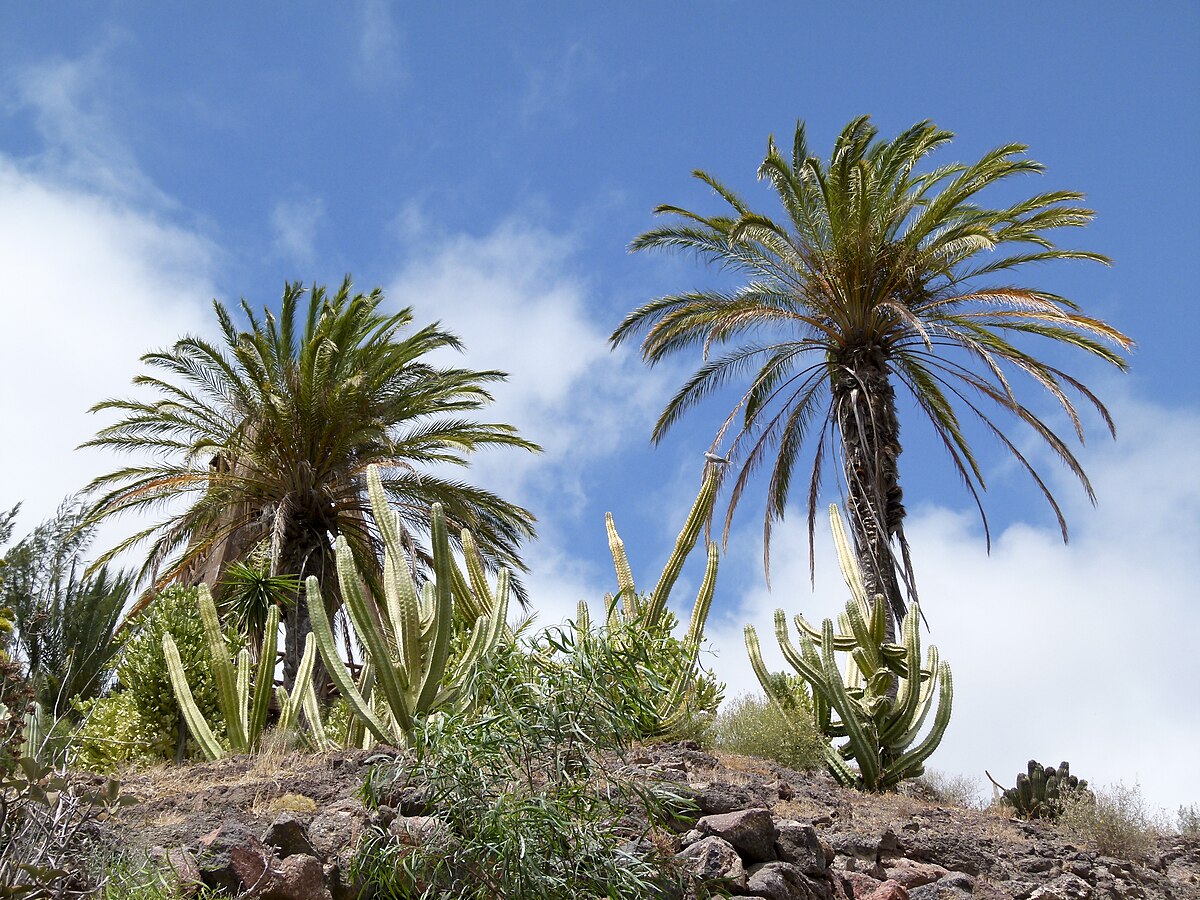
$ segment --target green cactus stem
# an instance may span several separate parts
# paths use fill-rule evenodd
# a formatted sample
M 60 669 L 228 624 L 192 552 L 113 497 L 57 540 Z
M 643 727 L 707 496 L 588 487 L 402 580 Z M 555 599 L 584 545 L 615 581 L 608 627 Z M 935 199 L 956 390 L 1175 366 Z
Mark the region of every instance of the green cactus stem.
M 1058 767 L 1044 767 L 1034 759 L 1028 761 L 1026 773 L 1018 774 L 1015 787 L 1006 789 L 987 774 L 993 785 L 998 799 L 1012 808 L 1017 816 L 1024 819 L 1056 819 L 1061 811 L 1063 802 L 1067 794 L 1075 790 L 1087 791 L 1087 780 L 1081 780 L 1070 773 L 1069 763 L 1063 760 Z
M 255 675 L 251 678 L 250 651 L 243 646 L 231 662 L 217 609 L 207 586 L 202 584 L 198 590 L 198 603 L 211 666 L 230 750 L 235 753 L 252 753 L 258 749 L 266 726 L 276 664 L 279 617 L 279 608 L 273 605 L 268 612 Z M 224 757 L 225 751 L 195 702 L 175 642 L 170 634 L 164 634 L 162 643 L 172 687 L 188 728 L 206 759 L 213 760 Z M 315 652 L 310 642 L 299 670 L 292 698 L 280 692 L 281 722 L 291 728 L 306 690 L 312 691 L 311 676 Z
M 930 647 L 922 666 L 919 634 L 920 608 L 915 600 L 901 625 L 900 644 L 884 643 L 888 611 L 880 595 L 868 601 L 862 576 L 838 509 L 830 506 L 830 520 L 841 569 L 851 596 L 838 620 L 839 632 L 828 618 L 818 630 L 798 614 L 795 618 L 800 647 L 792 643 L 784 610 L 775 612 L 775 632 L 784 657 L 811 689 L 813 714 L 818 729 L 831 739 L 845 738 L 845 744 L 825 748 L 827 768 L 841 784 L 871 791 L 889 790 L 905 780 L 923 774 L 925 761 L 941 742 L 950 718 L 953 688 L 949 665 L 939 661 L 936 647 Z M 757 633 L 752 625 L 746 625 L 745 638 L 751 664 L 766 694 L 788 717 L 803 714 L 804 708 L 782 694 L 784 680 L 770 674 L 763 660 Z M 844 672 L 838 668 L 836 653 L 847 653 Z M 923 739 L 917 741 L 932 711 L 932 724 Z
M 366 475 L 374 519 L 384 541 L 382 610 L 368 598 L 348 543 L 341 537 L 334 543 L 339 583 L 350 621 L 363 647 L 368 666 L 357 685 L 339 655 L 317 580 L 310 576 L 305 585 L 315 641 L 333 682 L 346 700 L 354 716 L 378 742 L 408 744 L 418 721 L 439 709 L 462 709 L 467 703 L 466 690 L 480 661 L 492 651 L 506 630 L 509 588 L 508 571 L 501 569 L 494 589 L 488 584 L 469 533 L 463 532 L 468 572 L 465 577 L 452 556 L 442 505 L 434 503 L 430 522 L 434 578 L 417 589 L 404 548 L 400 519 L 388 506 L 377 468 L 370 467 Z M 455 622 L 456 593 L 460 608 L 482 611 L 474 620 L 466 648 L 452 667 L 450 651 Z

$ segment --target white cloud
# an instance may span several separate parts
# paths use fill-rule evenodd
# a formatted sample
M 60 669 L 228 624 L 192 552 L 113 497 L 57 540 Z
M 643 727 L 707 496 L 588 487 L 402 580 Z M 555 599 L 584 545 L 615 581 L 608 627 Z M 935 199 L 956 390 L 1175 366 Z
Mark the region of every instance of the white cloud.
M 1100 442 L 1081 456 L 1096 487 L 1100 505 L 1093 511 L 1064 474 L 1060 494 L 1072 526 L 1072 544 L 1064 546 L 1053 528 L 1016 524 L 999 534 L 989 558 L 974 515 L 936 506 L 913 511 L 908 524 L 924 609 L 933 631 L 921 637 L 936 643 L 955 674 L 955 707 L 950 729 L 931 766 L 984 780 L 983 770 L 1008 783 L 1031 757 L 1051 765 L 1068 758 L 1075 772 L 1097 784 L 1138 780 L 1150 802 L 1170 810 L 1200 797 L 1200 775 L 1189 762 L 1200 739 L 1200 664 L 1193 645 L 1200 625 L 1196 586 L 1200 577 L 1200 473 L 1194 464 L 1200 437 L 1200 416 L 1195 411 L 1163 408 L 1124 396 L 1112 405 L 1122 432 L 1118 442 Z M 773 553 L 774 595 L 759 587 L 738 593 L 727 578 L 718 590 L 727 598 L 737 597 L 736 610 L 710 623 L 709 637 L 720 652 L 716 671 L 730 684 L 729 696 L 758 688 L 742 647 L 742 623 L 753 622 L 774 668 L 784 668 L 774 643 L 772 615 L 777 605 L 815 621 L 837 613 L 846 596 L 826 541 L 819 549 L 817 590 L 809 590 L 806 541 L 799 515 L 777 534 L 777 548 L 795 547 L 794 557 Z M 726 568 L 749 571 L 750 561 L 734 558 Z
M 360 81 L 369 86 L 384 86 L 392 84 L 404 78 L 405 68 L 402 56 L 402 37 L 393 18 L 389 0 L 361 0 L 357 6 L 357 54 L 354 59 L 354 70 Z
M 317 232 L 325 214 L 325 205 L 323 199 L 317 196 L 309 196 L 279 200 L 272 209 L 270 219 L 274 235 L 274 250 L 291 262 L 302 265 L 311 265 L 316 258 L 315 243 Z
M 17 537 L 54 512 L 63 497 L 125 461 L 94 450 L 75 451 L 75 447 L 95 434 L 102 421 L 86 412 L 93 404 L 113 396 L 129 396 L 139 357 L 187 332 L 197 332 L 208 318 L 204 304 L 215 294 L 209 277 L 216 249 L 203 238 L 80 183 L 103 184 L 114 168 L 98 159 L 90 177 L 84 177 L 87 160 L 77 159 L 66 184 L 44 165 L 21 166 L 0 155 L 0 269 L 6 274 L 0 302 L 5 323 L 0 330 L 0 419 L 6 423 L 4 441 L 0 442 L 0 507 L 24 502 Z M 106 549 L 129 533 L 130 522 L 114 522 L 97 534 L 96 547 Z

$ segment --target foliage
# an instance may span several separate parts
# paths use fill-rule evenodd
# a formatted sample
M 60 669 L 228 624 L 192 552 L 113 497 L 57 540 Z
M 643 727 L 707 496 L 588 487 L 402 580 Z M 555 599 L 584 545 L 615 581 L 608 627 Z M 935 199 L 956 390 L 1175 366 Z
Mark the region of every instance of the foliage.
M 1194 839 L 1200 839 L 1200 804 L 1180 805 L 1177 814 L 1177 830 L 1186 837 Z
M 217 738 L 223 733 L 217 687 L 212 673 L 204 627 L 197 613 L 198 593 L 196 588 L 171 587 L 161 592 L 149 609 L 130 624 L 132 633 L 125 643 L 117 669 L 117 686 L 109 696 L 81 705 L 83 723 L 76 740 L 78 763 L 103 772 L 129 760 L 174 758 L 179 754 L 183 714 L 174 694 L 163 648 L 163 636 L 170 634 L 177 647 L 196 706 L 206 720 L 217 723 Z M 193 744 L 182 748 L 186 756 L 197 748 Z M 227 634 L 227 639 L 232 646 L 234 636 Z
M 832 774 L 841 784 L 871 791 L 892 789 L 903 780 L 922 775 L 925 761 L 939 745 L 951 716 L 952 682 L 949 666 L 939 661 L 936 647 L 930 647 L 922 667 L 919 636 L 920 610 L 915 599 L 901 625 L 902 645 L 884 642 L 888 613 L 882 594 L 868 602 L 865 584 L 836 505 L 830 507 L 830 522 L 842 572 L 852 595 L 839 619 L 840 633 L 835 634 L 832 620 L 826 619 L 818 631 L 799 614 L 794 618 L 801 645 L 798 652 L 789 637 L 786 616 L 780 608 L 775 615 L 776 635 L 785 659 L 807 683 L 812 692 L 813 713 L 818 729 L 828 737 L 848 739 L 841 747 L 825 747 L 826 762 Z M 779 693 L 779 680 L 766 670 L 754 626 L 745 626 L 746 645 L 754 670 L 767 694 L 787 713 L 790 698 Z M 936 709 L 930 729 L 919 742 L 918 738 L 934 705 L 934 686 L 938 687 Z M 848 653 L 844 676 L 838 668 L 835 652 Z M 857 772 L 846 761 L 855 760 Z
M 1024 819 L 1056 819 L 1061 811 L 1063 802 L 1067 794 L 1074 791 L 1087 792 L 1087 781 L 1079 779 L 1070 773 L 1068 761 L 1062 761 L 1058 767 L 1044 767 L 1035 760 L 1029 760 L 1026 773 L 1018 773 L 1015 787 L 1005 789 L 992 779 L 997 799 L 1014 810 L 1017 816 Z
M 580 602 L 573 635 L 577 654 L 594 653 L 597 642 L 609 643 L 610 659 L 623 660 L 632 673 L 644 673 L 637 690 L 639 698 L 652 698 L 655 713 L 642 721 L 639 737 L 652 738 L 696 736 L 709 728 L 722 697 L 723 686 L 698 663 L 704 630 L 715 592 L 719 555 L 716 543 L 705 540 L 707 555 L 706 568 L 693 608 L 687 633 L 682 640 L 672 637 L 678 622 L 667 606 L 671 592 L 711 513 L 719 479 L 719 465 L 707 463 L 701 488 L 654 589 L 644 595 L 639 595 L 625 549 L 610 512 L 606 516 L 606 527 L 618 585 L 617 596 L 606 595 L 606 625 L 593 629 L 587 604 Z
M 419 726 L 413 742 L 415 758 L 377 767 L 365 786 L 369 802 L 387 802 L 391 793 L 413 787 L 420 789 L 446 829 L 434 840 L 410 853 L 388 842 L 382 831 L 366 838 L 354 863 L 355 873 L 384 897 L 429 898 L 560 898 L 569 896 L 627 898 L 665 895 L 666 869 L 652 856 L 628 851 L 655 826 L 687 806 L 664 788 L 653 791 L 613 774 L 613 768 L 601 765 L 600 752 L 626 750 L 639 726 L 622 705 L 605 702 L 586 670 L 538 667 L 534 658 L 505 643 L 492 658 L 480 682 L 480 715 L 473 719 L 435 715 Z M 638 808 L 646 821 L 633 828 L 625 811 Z
M 93 891 L 87 871 L 86 858 L 92 841 L 93 825 L 98 817 L 132 801 L 130 797 L 121 795 L 119 784 L 115 779 L 108 779 L 97 786 L 72 778 L 62 769 L 45 765 L 25 756 L 15 768 L 0 771 L 0 898 L 92 897 Z
M 114 633 L 122 609 L 132 589 L 132 576 L 122 573 L 113 575 L 104 566 L 85 576 L 83 556 L 91 540 L 91 528 L 84 527 L 85 509 L 78 500 L 67 500 L 55 514 L 5 554 L 5 576 L 0 585 L 0 605 L 12 608 L 16 644 L 38 700 L 54 719 L 68 711 L 74 698 L 87 699 L 98 695 L 106 685 L 112 660 L 120 647 Z
M 1141 859 L 1153 850 L 1156 844 L 1158 826 L 1149 810 L 1138 786 L 1128 787 L 1119 782 L 1108 788 L 1095 791 L 1081 790 L 1068 791 L 1062 798 L 1058 826 L 1071 839 L 1091 845 L 1101 854 L 1126 859 Z
M 718 751 L 772 760 L 797 771 L 810 771 L 824 766 L 824 746 L 827 740 L 817 731 L 811 715 L 790 717 L 783 712 L 778 705 L 766 698 L 744 694 L 727 703 L 717 716 L 713 730 L 713 745 Z
M 983 807 L 979 794 L 979 781 L 968 776 L 951 774 L 928 768 L 924 774 L 902 786 L 901 791 L 910 796 L 941 805 L 958 807 L 964 809 L 979 809 Z
M 315 638 L 330 676 L 358 719 L 380 742 L 406 744 L 414 734 L 418 722 L 437 710 L 461 711 L 469 701 L 469 687 L 478 663 L 494 650 L 506 627 L 509 587 L 508 570 L 500 569 L 494 591 L 487 583 L 482 559 L 469 532 L 462 535 L 470 581 L 469 588 L 451 553 L 445 515 L 440 504 L 433 504 L 430 529 L 434 578 L 418 588 L 411 573 L 414 560 L 404 552 L 404 520 L 390 508 L 377 467 L 368 468 L 368 485 L 375 523 L 383 537 L 383 607 L 377 621 L 347 540 L 339 536 L 335 546 L 340 587 L 355 633 L 364 648 L 378 703 L 372 704 L 371 692 L 362 693 L 340 656 L 315 577 L 306 581 Z M 455 625 L 456 594 L 460 605 L 478 611 L 467 645 L 452 666 L 450 653 Z
M 533 535 L 533 515 L 487 491 L 444 476 L 443 464 L 465 466 L 476 449 L 497 446 L 537 450 L 509 425 L 477 422 L 470 417 L 491 402 L 488 385 L 505 379 L 503 373 L 436 366 L 428 360 L 439 351 L 463 349 L 457 337 L 433 324 L 405 334 L 414 321 L 410 308 L 385 315 L 383 292 L 353 293 L 348 279 L 334 293 L 315 285 L 303 309 L 304 288 L 297 283 L 286 285 L 278 315 L 267 310 L 260 316 L 243 300 L 244 331 L 224 305 L 213 301 L 222 339 L 218 345 L 193 336 L 141 358 L 151 371 L 134 380 L 153 395 L 147 400 L 115 399 L 96 404 L 94 411 L 113 411 L 122 418 L 101 430 L 87 445 L 149 455 L 149 461 L 100 476 L 88 488 L 97 494 L 94 521 L 131 511 L 167 511 L 158 524 L 122 542 L 101 560 L 149 541 L 143 573 L 165 585 L 187 571 L 217 584 L 225 563 L 268 541 L 272 573 L 319 578 L 327 599 L 333 599 L 333 536 L 342 536 L 362 565 L 376 558 L 378 537 L 365 518 L 362 475 L 370 463 L 384 468 L 383 482 L 419 559 L 429 561 L 419 542 L 428 525 L 430 503 L 440 502 L 453 529 L 471 528 L 487 564 L 521 568 L 519 542 Z M 288 609 L 284 675 L 291 686 L 309 625 L 303 602 Z
M 209 670 L 217 685 L 217 696 L 230 748 L 235 753 L 252 753 L 258 749 L 267 723 L 268 709 L 274 683 L 279 615 L 279 608 L 273 604 L 269 607 L 265 621 L 257 671 L 251 688 L 249 650 L 243 646 L 237 651 L 236 668 L 229 660 L 229 641 L 222 628 L 216 606 L 206 585 L 198 587 L 198 603 L 208 651 Z M 173 691 L 189 730 L 207 760 L 221 759 L 226 753 L 197 706 L 177 646 L 168 632 L 161 640 Z M 316 709 L 316 697 L 305 696 L 313 692 L 311 677 L 315 660 L 315 647 L 310 634 L 291 696 L 281 689 L 279 694 L 280 728 L 288 730 L 297 722 L 301 704 L 306 702 Z
M 635 238 L 631 250 L 685 251 L 740 279 L 733 290 L 703 289 L 656 298 L 630 313 L 611 336 L 614 346 L 643 333 L 642 356 L 651 366 L 683 350 L 702 349 L 704 363 L 669 401 L 653 429 L 656 443 L 685 414 L 719 390 L 752 374 L 712 443 L 715 452 L 731 427 L 737 429 L 727 456 L 740 470 L 730 497 L 725 529 L 753 474 L 765 464 L 771 467 L 764 525 L 768 554 L 772 524 L 784 515 L 801 452 L 810 448 L 813 460 L 806 487 L 810 548 L 825 463 L 840 459 L 852 527 L 871 593 L 883 593 L 901 617 L 898 577 L 914 593 L 903 530 L 904 507 L 896 461 L 901 451 L 895 390 L 907 391 L 949 454 L 954 469 L 977 500 L 986 485 L 960 417 L 964 414 L 1001 442 L 1028 471 L 1058 516 L 1065 540 L 1066 522 L 1043 480 L 993 417 L 1008 413 L 1034 430 L 1092 493 L 1086 476 L 1069 447 L 1045 422 L 1016 398 L 1013 375 L 1026 375 L 1061 404 L 1081 440 L 1083 428 L 1068 389 L 1079 393 L 1113 427 L 1105 406 L 1078 380 L 1010 341 L 1031 338 L 1074 347 L 1125 370 L 1130 339 L 1061 296 L 1005 280 L 1037 263 L 1055 260 L 1108 261 L 1100 254 L 1055 246 L 1051 236 L 1060 229 L 1085 226 L 1093 217 L 1076 192 L 1055 190 L 994 208 L 978 203 L 980 191 L 1044 169 L 1018 144 L 1004 144 L 975 161 L 920 169 L 932 152 L 952 141 L 953 134 L 922 121 L 890 141 L 879 138 L 868 117 L 859 117 L 844 128 L 827 163 L 811 155 L 803 123 L 797 124 L 789 160 L 770 138 L 758 176 L 770 183 L 783 209 L 782 222 L 761 214 L 707 172 L 694 173 L 729 206 L 725 213 L 709 216 L 665 204 L 655 210 L 672 220 Z
M 245 635 L 251 644 L 261 644 L 266 634 L 268 617 L 272 608 L 277 611 L 286 609 L 296 602 L 301 588 L 300 580 L 294 575 L 271 575 L 267 560 L 233 561 L 225 569 L 220 593 L 222 610 L 240 632 Z

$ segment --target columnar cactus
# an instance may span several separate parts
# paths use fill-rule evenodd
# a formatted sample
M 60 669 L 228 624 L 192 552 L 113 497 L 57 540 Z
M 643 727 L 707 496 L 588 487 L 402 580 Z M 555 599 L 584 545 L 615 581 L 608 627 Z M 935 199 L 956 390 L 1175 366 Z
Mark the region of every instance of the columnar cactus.
M 339 536 L 335 545 L 339 584 L 347 612 L 364 651 L 369 668 L 357 685 L 339 655 L 317 580 L 310 576 L 305 585 L 315 641 L 334 684 L 346 699 L 356 719 L 380 742 L 405 744 L 411 739 L 417 722 L 440 709 L 461 709 L 468 701 L 466 690 L 480 661 L 491 652 L 505 631 L 509 589 L 508 572 L 501 568 L 494 591 L 489 585 L 469 534 L 463 536 L 468 572 L 465 577 L 453 559 L 441 504 L 433 504 L 431 522 L 433 577 L 418 590 L 405 554 L 399 517 L 390 509 L 376 467 L 368 468 L 368 489 L 375 521 L 383 538 L 383 609 L 369 602 L 348 543 Z M 481 611 L 475 620 L 466 647 L 452 667 L 450 655 L 457 593 L 460 606 Z
M 1070 774 L 1069 763 L 1063 760 L 1058 767 L 1044 767 L 1034 759 L 1027 763 L 1027 773 L 1018 774 L 1015 787 L 1006 789 L 988 775 L 996 789 L 998 799 L 1013 808 L 1018 816 L 1025 819 L 1056 819 L 1060 813 L 1065 795 L 1072 790 L 1087 790 L 1087 781 Z
M 218 693 L 218 700 L 230 748 L 234 753 L 249 753 L 257 750 L 265 727 L 275 670 L 279 619 L 278 607 L 272 606 L 267 617 L 257 670 L 251 691 L 249 650 L 243 647 L 237 654 L 236 665 L 230 661 L 225 638 L 215 604 L 207 585 L 199 585 L 198 603 Z M 206 759 L 213 760 L 223 757 L 226 751 L 199 710 L 190 689 L 177 647 L 170 634 L 164 634 L 162 643 L 172 687 L 188 728 Z M 306 692 L 312 693 L 311 676 L 316 651 L 310 638 L 300 667 L 292 696 L 281 693 L 281 724 L 288 728 L 294 725 Z M 315 732 L 320 733 L 319 719 L 313 726 Z
M 847 738 L 841 747 L 826 747 L 826 762 L 833 776 L 843 784 L 873 791 L 891 789 L 901 781 L 923 774 L 924 762 L 940 743 L 951 716 L 952 682 L 948 664 L 939 661 L 936 647 L 930 647 L 922 667 L 919 636 L 920 608 L 914 600 L 901 626 L 901 645 L 883 642 L 888 611 L 881 595 L 869 602 L 860 570 L 836 506 L 830 506 L 830 520 L 841 569 L 852 595 L 839 619 L 840 632 L 835 633 L 832 620 L 826 619 L 818 631 L 799 614 L 795 618 L 801 649 L 791 644 L 784 610 L 776 610 L 775 631 L 785 659 L 811 687 L 813 712 L 819 729 L 830 738 Z M 748 624 L 744 632 L 751 663 L 766 693 L 789 716 L 802 709 L 780 694 L 782 680 L 771 676 L 763 662 L 755 628 Z M 934 705 L 934 684 L 938 695 L 932 725 L 923 739 L 916 741 Z M 835 652 L 849 653 L 844 675 L 838 669 Z M 850 759 L 857 763 L 857 773 L 849 764 Z

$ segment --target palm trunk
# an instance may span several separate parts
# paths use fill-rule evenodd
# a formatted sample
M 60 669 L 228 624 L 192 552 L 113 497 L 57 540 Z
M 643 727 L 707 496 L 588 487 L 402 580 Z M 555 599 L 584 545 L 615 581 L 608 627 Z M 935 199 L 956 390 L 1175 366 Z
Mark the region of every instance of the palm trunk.
M 283 669 L 284 686 L 290 691 L 293 687 L 303 652 L 306 635 L 312 630 L 304 584 L 308 576 L 315 576 L 319 583 L 330 615 L 335 607 L 336 587 L 336 567 L 333 552 L 326 535 L 306 528 L 303 523 L 290 523 L 286 529 L 278 571 L 297 574 L 301 582 L 299 596 L 286 612 Z M 325 678 L 324 668 L 318 658 L 313 675 L 313 683 L 320 694 Z
M 906 584 L 911 590 L 911 575 L 898 556 L 903 545 L 902 523 L 905 515 L 897 462 L 901 451 L 896 403 L 883 353 L 877 349 L 856 350 L 837 362 L 832 382 L 833 399 L 843 446 L 843 464 L 846 483 L 848 512 L 856 549 L 869 595 L 881 594 L 891 609 L 886 640 L 895 641 L 896 626 L 906 611 L 899 572 L 904 571 Z

